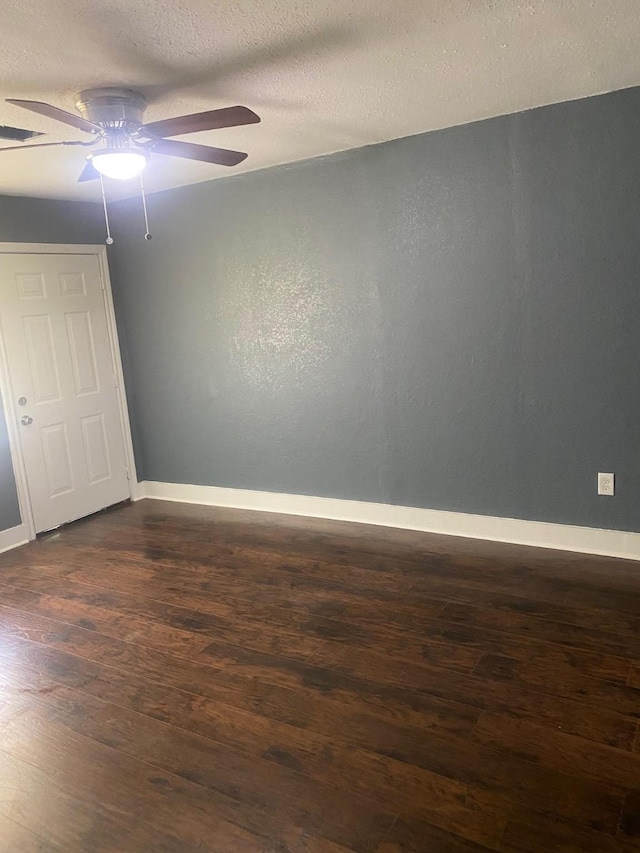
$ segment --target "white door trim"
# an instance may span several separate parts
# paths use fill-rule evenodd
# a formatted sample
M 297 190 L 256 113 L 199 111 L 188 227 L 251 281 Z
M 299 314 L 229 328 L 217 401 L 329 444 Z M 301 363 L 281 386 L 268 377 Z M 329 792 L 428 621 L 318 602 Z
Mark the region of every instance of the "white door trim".
M 90 244 L 0 243 L 0 254 L 36 254 L 95 255 L 98 261 L 103 290 L 112 364 L 117 384 L 116 393 L 118 402 L 126 465 L 128 470 L 130 495 L 132 499 L 138 498 L 138 486 L 119 342 L 107 258 L 106 246 Z M 17 416 L 15 402 L 9 393 L 9 371 L 7 353 L 0 333 L 0 397 L 3 403 L 7 425 L 12 460 L 22 521 L 29 541 L 35 538 L 35 527 L 32 513 L 25 467 L 17 427 Z

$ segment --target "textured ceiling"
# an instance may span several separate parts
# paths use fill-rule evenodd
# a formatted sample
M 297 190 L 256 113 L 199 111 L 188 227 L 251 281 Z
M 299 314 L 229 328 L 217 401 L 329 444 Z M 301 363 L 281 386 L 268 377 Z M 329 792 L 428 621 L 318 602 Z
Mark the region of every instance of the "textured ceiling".
M 146 173 L 146 187 L 152 191 L 373 143 L 533 107 L 640 84 L 640 2 L 634 0 L 339 0 L 19 0 L 3 0 L 0 63 L 0 96 L 42 100 L 73 111 L 75 91 L 88 87 L 122 85 L 140 89 L 149 99 L 146 121 L 235 104 L 244 104 L 262 115 L 261 125 L 191 135 L 185 139 L 248 151 L 250 156 L 241 166 L 230 169 L 155 155 Z M 0 193 L 96 200 L 97 184 L 76 184 L 85 154 L 81 149 L 57 148 L 0 154 Z M 0 107 L 0 123 L 46 132 L 41 141 L 81 138 L 82 133 L 3 103 Z M 132 195 L 136 188 L 110 182 L 111 196 Z

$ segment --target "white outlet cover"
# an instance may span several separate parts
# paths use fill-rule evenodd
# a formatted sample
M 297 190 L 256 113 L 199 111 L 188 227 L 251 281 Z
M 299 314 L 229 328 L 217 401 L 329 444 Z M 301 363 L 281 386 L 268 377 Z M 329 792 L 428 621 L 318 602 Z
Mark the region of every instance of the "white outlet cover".
M 615 477 L 614 473 L 604 473 L 598 472 L 598 495 L 602 495 L 611 496 L 615 494 Z

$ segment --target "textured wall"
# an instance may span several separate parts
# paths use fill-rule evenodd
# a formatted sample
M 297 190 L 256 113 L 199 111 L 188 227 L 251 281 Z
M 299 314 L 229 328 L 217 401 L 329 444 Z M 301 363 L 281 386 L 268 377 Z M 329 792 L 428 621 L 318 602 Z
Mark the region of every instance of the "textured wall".
M 135 417 L 139 473 L 147 479 L 310 494 L 640 531 L 639 395 L 640 263 L 640 90 L 627 90 L 153 196 L 150 203 L 154 242 L 143 242 L 139 202 L 121 202 L 113 216 L 117 240 L 113 260 L 120 320 L 128 343 L 129 394 Z M 596 496 L 596 471 L 615 471 L 618 489 L 614 499 Z
M 101 209 L 98 205 L 14 197 L 0 196 L 0 242 L 92 243 L 102 243 L 104 238 Z M 0 531 L 20 524 L 20 517 L 4 416 L 0 404 Z

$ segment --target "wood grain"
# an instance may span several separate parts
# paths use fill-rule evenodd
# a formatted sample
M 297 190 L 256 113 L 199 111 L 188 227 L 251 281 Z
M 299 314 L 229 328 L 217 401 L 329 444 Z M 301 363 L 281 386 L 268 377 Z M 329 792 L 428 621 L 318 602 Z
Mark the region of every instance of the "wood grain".
M 95 516 L 0 557 L 0 853 L 83 853 L 87 851 L 257 853 L 470 853 L 474 851 L 640 851 L 640 566 L 623 561 L 326 521 L 145 501 Z

